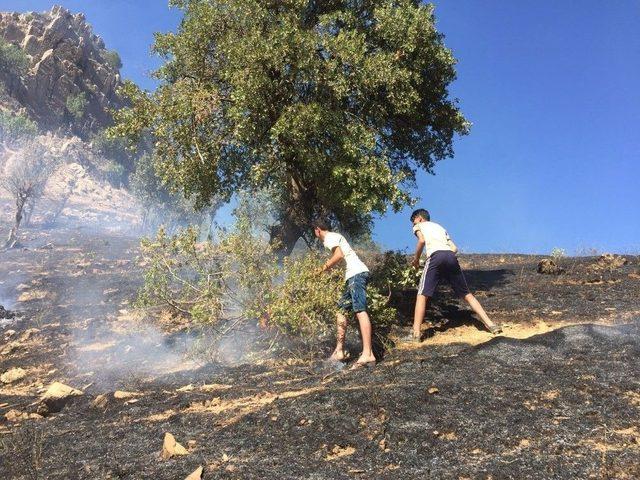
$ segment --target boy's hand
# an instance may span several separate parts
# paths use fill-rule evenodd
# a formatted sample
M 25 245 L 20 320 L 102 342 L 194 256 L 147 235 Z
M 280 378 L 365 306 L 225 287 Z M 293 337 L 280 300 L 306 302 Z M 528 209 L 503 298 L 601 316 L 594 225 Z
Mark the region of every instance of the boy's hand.
M 414 258 L 411 263 L 414 268 L 418 269 L 420 268 L 420 264 L 419 259 Z

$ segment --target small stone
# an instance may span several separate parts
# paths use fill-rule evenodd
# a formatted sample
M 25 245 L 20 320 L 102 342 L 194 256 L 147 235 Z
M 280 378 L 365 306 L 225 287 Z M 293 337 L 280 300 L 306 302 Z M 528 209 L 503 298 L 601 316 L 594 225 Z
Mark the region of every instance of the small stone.
M 15 382 L 20 380 L 26 377 L 27 373 L 24 369 L 17 367 L 19 368 L 12 368 L 3 373 L 0 377 L 0 381 L 7 384 Z
M 92 403 L 92 407 L 99 409 L 105 409 L 108 403 L 108 399 L 107 395 L 103 394 L 100 394 L 94 399 Z
M 201 480 L 201 478 L 203 471 L 203 467 L 201 466 L 185 478 L 185 480 Z
M 177 442 L 172 434 L 167 432 L 165 435 L 163 443 L 163 448 L 161 454 L 162 459 L 166 460 L 176 455 L 186 455 L 189 453 L 182 445 Z
M 7 421 L 15 423 L 15 422 L 19 422 L 24 420 L 33 419 L 42 419 L 42 416 L 36 413 L 29 413 L 20 411 L 15 409 L 11 409 L 4 415 Z
M 433 386 L 429 388 L 428 387 L 427 393 L 433 395 L 431 394 L 435 394 L 439 393 L 439 389 L 437 387 Z
M 48 388 L 41 398 L 41 403 L 47 406 L 47 413 L 54 413 L 60 411 L 68 403 L 74 399 L 85 394 L 81 391 L 59 382 L 55 382 L 48 387 Z
M 117 390 L 118 391 L 115 391 L 113 395 L 115 399 L 122 400 L 127 400 L 135 398 L 143 395 L 142 393 L 136 392 L 121 391 Z

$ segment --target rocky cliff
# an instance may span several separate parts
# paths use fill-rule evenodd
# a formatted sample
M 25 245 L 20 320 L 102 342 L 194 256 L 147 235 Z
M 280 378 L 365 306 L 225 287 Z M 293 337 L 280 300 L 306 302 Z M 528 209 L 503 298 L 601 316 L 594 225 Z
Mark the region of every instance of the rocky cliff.
M 107 50 L 103 40 L 95 34 L 82 13 L 72 14 L 61 6 L 54 6 L 51 11 L 40 13 L 0 13 L 0 38 L 6 46 L 23 56 L 25 67 L 21 72 L 13 72 L 6 68 L 0 69 L 0 82 L 3 86 L 5 107 L 24 110 L 46 130 L 67 129 L 83 136 L 108 124 L 111 120 L 108 109 L 120 107 L 121 101 L 116 92 L 121 81 L 119 71 L 121 65 L 117 53 Z

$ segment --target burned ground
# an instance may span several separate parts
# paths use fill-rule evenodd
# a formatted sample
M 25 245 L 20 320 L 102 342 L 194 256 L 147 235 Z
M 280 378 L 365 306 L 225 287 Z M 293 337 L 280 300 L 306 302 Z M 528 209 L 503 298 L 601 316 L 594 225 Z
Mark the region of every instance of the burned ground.
M 0 373 L 19 367 L 27 371 L 23 379 L 0 385 L 0 477 L 15 479 L 129 478 L 182 479 L 201 465 L 204 478 L 638 478 L 640 474 L 640 367 L 637 359 L 640 352 L 640 265 L 638 257 L 627 256 L 628 264 L 610 268 L 597 264 L 595 258 L 561 259 L 564 275 L 552 276 L 537 274 L 538 257 L 518 255 L 462 255 L 470 286 L 491 315 L 505 330 L 498 338 L 482 331 L 468 312 L 442 290 L 432 310 L 422 346 L 398 344 L 375 369 L 354 372 L 299 358 L 262 359 L 251 364 L 230 365 L 184 354 L 195 349 L 194 338 L 166 319 L 142 320 L 134 314 L 130 304 L 141 281 L 135 239 L 80 230 L 61 230 L 24 232 L 26 249 L 3 252 L 0 267 L 0 304 L 20 314 L 0 326 Z M 85 392 L 57 413 L 38 416 L 40 394 L 56 380 Z M 165 432 L 170 432 L 190 453 L 161 461 L 159 456 Z M 405 292 L 392 299 L 407 312 L 414 292 Z

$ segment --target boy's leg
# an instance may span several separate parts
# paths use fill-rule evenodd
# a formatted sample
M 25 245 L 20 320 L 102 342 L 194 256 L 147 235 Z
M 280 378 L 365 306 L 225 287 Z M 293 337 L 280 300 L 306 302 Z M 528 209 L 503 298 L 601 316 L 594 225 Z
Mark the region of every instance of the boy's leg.
M 345 359 L 344 344 L 346 335 L 347 323 L 347 318 L 344 313 L 352 311 L 352 299 L 351 290 L 349 282 L 346 282 L 343 294 L 338 303 L 338 307 L 339 311 L 336 315 L 336 347 L 328 360 L 337 361 L 341 361 Z
M 440 279 L 440 268 L 441 258 L 438 251 L 428 257 L 418 288 L 414 313 L 414 318 L 412 336 L 412 340 L 421 340 L 421 328 L 425 315 L 429 299 L 433 296 Z
M 465 278 L 458 261 L 454 254 L 452 252 L 448 257 L 447 265 L 448 263 L 448 280 L 457 296 L 464 299 L 478 316 L 487 329 L 492 333 L 497 333 L 501 332 L 501 328 L 492 322 L 477 299 L 471 294 Z
M 367 310 L 366 288 L 368 280 L 368 273 L 361 273 L 351 279 L 351 298 L 353 309 L 359 322 L 362 344 L 362 351 L 356 363 L 359 364 L 375 362 L 376 360 L 372 350 L 372 325 Z
M 421 336 L 421 326 L 424 319 L 428 302 L 429 297 L 426 296 L 419 293 L 417 296 L 416 301 L 414 314 L 413 329 L 412 333 L 413 337 L 419 339 Z
M 372 327 L 367 311 L 357 312 L 355 317 L 358 319 L 362 341 L 362 352 L 357 362 L 362 363 L 375 362 L 376 360 L 372 348 Z
M 336 337 L 336 346 L 334 351 L 328 360 L 341 361 L 345 359 L 344 347 L 345 337 L 346 337 L 347 319 L 345 315 L 339 312 L 336 317 L 336 324 L 337 328 Z
M 475 297 L 470 292 L 463 297 L 472 309 L 480 318 L 480 319 L 487 329 L 492 333 L 499 333 L 502 329 L 493 322 L 488 316 L 482 306 Z

